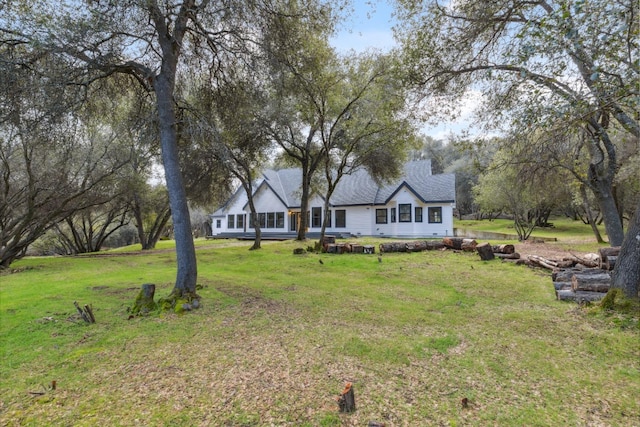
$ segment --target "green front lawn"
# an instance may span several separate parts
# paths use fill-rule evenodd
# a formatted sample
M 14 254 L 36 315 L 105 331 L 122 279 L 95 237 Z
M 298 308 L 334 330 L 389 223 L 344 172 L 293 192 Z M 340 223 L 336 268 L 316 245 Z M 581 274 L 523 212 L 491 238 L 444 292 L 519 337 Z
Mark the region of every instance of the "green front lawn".
M 0 275 L 0 337 L 2 341 L 0 424 L 11 426 L 76 425 L 295 426 L 362 426 L 375 419 L 390 426 L 451 425 L 549 426 L 554 425 L 637 425 L 640 418 L 640 344 L 638 319 L 556 301 L 549 274 L 496 261 L 482 263 L 476 254 L 439 251 L 403 254 L 365 255 L 292 254 L 294 247 L 309 245 L 292 242 L 267 242 L 261 251 L 248 251 L 249 242 L 197 241 L 202 309 L 183 315 L 167 313 L 128 320 L 127 307 L 131 305 L 142 283 L 157 283 L 157 297 L 169 294 L 175 272 L 175 256 L 169 247 L 148 253 L 130 252 L 91 257 L 30 258 L 14 263 L 14 273 Z M 340 415 L 335 399 L 347 381 L 354 382 L 357 412 Z M 98 323 L 89 326 L 75 320 L 73 302 L 92 304 Z M 466 409 L 461 403 L 464 397 L 470 402 Z

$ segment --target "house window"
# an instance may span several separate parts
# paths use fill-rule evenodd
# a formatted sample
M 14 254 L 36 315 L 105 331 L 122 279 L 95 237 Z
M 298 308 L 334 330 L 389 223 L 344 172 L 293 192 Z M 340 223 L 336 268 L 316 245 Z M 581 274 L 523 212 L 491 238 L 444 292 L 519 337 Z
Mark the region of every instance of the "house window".
M 284 216 L 284 212 L 277 212 L 276 215 L 276 228 L 283 228 L 285 227 Z
M 400 204 L 399 207 L 399 222 L 411 222 L 411 204 Z
M 266 228 L 266 213 L 259 213 L 258 216 L 259 220 L 259 224 L 261 228 Z
M 329 228 L 331 228 L 332 224 L 332 211 L 330 210 L 328 210 L 326 216 L 325 221 L 327 225 L 325 225 Z
M 386 224 L 387 222 L 387 209 L 376 209 L 376 224 Z
M 266 227 L 269 228 L 275 228 L 275 213 L 273 212 L 269 212 L 271 213 L 267 213 L 267 223 Z
M 235 219 L 235 215 L 228 215 L 228 223 L 227 228 L 230 229 L 234 228 Z
M 219 228 L 217 229 L 221 228 L 221 221 L 222 220 L 218 219 L 216 221 L 216 228 Z
M 442 223 L 442 207 L 429 207 L 428 210 L 428 222 L 431 223 Z
M 423 212 L 422 207 L 415 207 L 415 221 L 416 223 L 420 223 L 423 222 Z
M 313 207 L 312 210 L 312 227 L 321 227 L 321 213 L 322 209 L 319 207 Z
M 396 221 L 396 208 L 391 208 L 391 223 L 395 223 Z
M 244 227 L 244 215 L 239 215 L 241 214 L 237 215 L 237 228 L 243 229 Z
M 335 213 L 335 227 L 338 228 L 345 228 L 346 226 L 346 210 L 336 210 Z

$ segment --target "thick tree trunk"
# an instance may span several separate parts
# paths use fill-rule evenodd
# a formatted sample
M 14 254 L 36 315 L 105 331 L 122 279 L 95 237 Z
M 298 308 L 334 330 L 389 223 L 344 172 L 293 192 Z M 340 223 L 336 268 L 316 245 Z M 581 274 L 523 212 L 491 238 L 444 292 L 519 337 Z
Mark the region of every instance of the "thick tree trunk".
M 252 219 L 251 224 L 254 229 L 255 237 L 254 242 L 250 250 L 254 250 L 261 249 L 261 230 L 259 220 L 251 192 L 251 182 L 249 182 L 249 187 L 244 186 L 247 193 L 250 210 L 250 219 Z
M 298 226 L 297 240 L 302 241 L 306 240 L 306 234 L 308 225 L 307 216 L 309 208 L 310 176 L 307 165 L 303 164 L 302 169 L 303 176 L 302 177 L 302 189 L 300 211 Z
M 616 261 L 612 276 L 612 282 L 611 287 L 621 289 L 628 298 L 638 298 L 640 290 L 640 202 L 639 202 L 634 215 L 628 226 L 628 229 L 624 240 L 621 246 L 620 253 Z
M 173 72 L 165 70 L 168 66 L 163 66 L 163 71 L 154 81 L 154 88 L 156 95 L 159 120 L 160 139 L 165 176 L 174 228 L 174 234 L 176 246 L 177 274 L 174 291 L 178 296 L 195 294 L 197 277 L 197 265 L 185 187 L 180 167 L 178 154 L 175 110 L 173 96 L 173 78 L 165 74 Z
M 618 210 L 611 190 L 611 186 L 604 182 L 598 181 L 592 188 L 596 196 L 604 221 L 606 233 L 607 233 L 610 246 L 620 246 L 624 238 L 623 229 Z

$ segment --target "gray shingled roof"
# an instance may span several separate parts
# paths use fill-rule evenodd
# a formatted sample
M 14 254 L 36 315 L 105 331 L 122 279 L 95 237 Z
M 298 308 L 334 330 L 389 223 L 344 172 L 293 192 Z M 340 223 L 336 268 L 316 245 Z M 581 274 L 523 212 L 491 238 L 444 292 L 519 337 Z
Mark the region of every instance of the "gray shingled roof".
M 406 162 L 402 176 L 392 182 L 379 186 L 366 170 L 359 170 L 350 175 L 343 176 L 331 198 L 331 206 L 384 205 L 400 190 L 405 186 L 410 189 L 423 203 L 438 202 L 455 202 L 455 174 L 431 175 L 431 160 Z M 288 208 L 296 208 L 300 206 L 300 185 L 302 177 L 301 169 L 264 170 L 263 175 L 264 179 L 256 189 L 263 184 L 269 186 Z M 224 209 L 223 206 L 217 213 Z

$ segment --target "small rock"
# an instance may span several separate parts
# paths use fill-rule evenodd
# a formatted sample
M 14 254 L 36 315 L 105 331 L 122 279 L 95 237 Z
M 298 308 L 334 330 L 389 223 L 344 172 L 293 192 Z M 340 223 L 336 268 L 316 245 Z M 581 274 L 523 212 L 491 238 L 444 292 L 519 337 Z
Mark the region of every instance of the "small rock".
M 186 303 L 182 305 L 182 309 L 186 311 L 191 311 L 192 309 L 192 305 L 188 303 Z
M 198 309 L 200 306 L 199 300 L 195 299 L 191 302 L 191 304 L 193 309 Z

